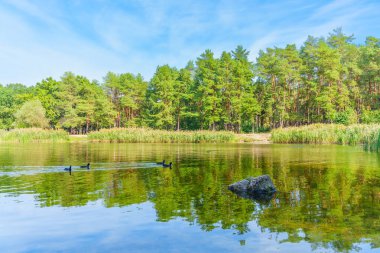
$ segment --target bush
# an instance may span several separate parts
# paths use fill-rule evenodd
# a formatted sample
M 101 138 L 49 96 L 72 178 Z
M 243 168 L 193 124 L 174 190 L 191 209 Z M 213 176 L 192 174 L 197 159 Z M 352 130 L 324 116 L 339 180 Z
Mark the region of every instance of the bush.
M 348 125 L 352 124 L 356 124 L 358 120 L 357 115 L 357 114 L 354 110 L 350 109 L 342 112 L 337 112 L 335 116 L 334 123 Z
M 363 111 L 361 117 L 361 122 L 365 124 L 375 124 L 373 123 L 379 124 L 380 122 L 380 110 L 375 110 L 371 111 Z

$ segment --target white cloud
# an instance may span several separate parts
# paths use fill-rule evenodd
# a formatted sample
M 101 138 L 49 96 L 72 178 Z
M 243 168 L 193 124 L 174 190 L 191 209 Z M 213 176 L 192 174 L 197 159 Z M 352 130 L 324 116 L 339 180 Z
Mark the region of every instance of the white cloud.
M 278 39 L 280 35 L 279 33 L 270 33 L 261 38 L 257 40 L 251 45 L 249 49 L 250 53 L 251 60 L 253 60 L 257 57 L 260 50 L 264 50 L 264 52 L 266 48 L 274 46 Z
M 268 47 L 278 46 L 282 47 L 286 44 L 291 44 L 295 43 L 297 46 L 301 46 L 309 34 L 316 37 L 326 36 L 336 28 L 343 27 L 343 32 L 350 34 L 358 31 L 350 30 L 350 28 L 361 22 L 361 18 L 373 15 L 373 6 L 365 4 L 358 3 L 352 0 L 347 1 L 337 0 L 318 7 L 314 6 L 311 10 L 313 11 L 306 19 L 300 20 L 300 22 L 289 25 L 286 21 L 287 16 L 284 17 L 284 24 L 279 23 L 276 27 L 271 28 L 270 23 L 260 22 L 261 27 L 267 27 L 268 32 L 264 32 L 260 35 L 258 35 L 259 39 L 254 41 L 250 47 L 251 57 L 253 60 L 257 55 L 260 49 L 264 50 Z
M 59 78 L 66 70 L 86 76 L 90 79 L 102 80 L 107 71 L 141 73 L 147 80 L 151 77 L 158 65 L 168 64 L 182 68 L 188 60 L 194 60 L 207 48 L 212 49 L 217 57 L 223 50 L 230 51 L 240 44 L 247 47 L 251 52 L 251 60 L 255 58 L 259 50 L 275 46 L 284 46 L 288 43 L 302 44 L 308 35 L 325 36 L 335 28 L 342 26 L 345 31 L 357 33 L 354 29 L 369 29 L 380 25 L 376 11 L 380 4 L 363 2 L 336 0 L 323 5 L 299 0 L 288 2 L 280 1 L 268 3 L 241 0 L 216 2 L 180 1 L 103 1 L 94 1 L 91 6 L 79 2 L 50 1 L 46 2 L 15 1 L 7 0 L 0 3 L 0 68 L 2 72 L 0 83 L 4 84 L 18 82 L 31 85 L 49 76 Z M 378 29 L 373 29 L 376 33 L 370 35 L 379 36 Z M 371 26 L 360 26 L 362 21 Z

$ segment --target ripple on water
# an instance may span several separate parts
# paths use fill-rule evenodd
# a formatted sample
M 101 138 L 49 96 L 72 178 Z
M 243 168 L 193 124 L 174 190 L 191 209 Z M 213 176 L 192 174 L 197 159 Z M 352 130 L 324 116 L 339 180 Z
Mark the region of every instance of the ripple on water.
M 42 180 L 37 179 L 25 180 L 21 177 L 11 177 L 5 176 L 1 177 L 0 178 L 0 193 L 7 193 L 12 196 L 16 196 L 20 194 L 31 194 L 35 193 L 34 186 L 36 184 L 40 182 Z M 9 180 L 13 182 L 10 184 Z
M 8 176 L 9 177 L 16 177 L 22 175 L 31 175 L 43 173 L 68 173 L 64 169 L 68 166 L 2 166 L 0 169 L 0 177 Z M 116 163 L 99 163 L 91 165 L 90 171 L 102 170 L 123 169 L 135 169 L 152 168 L 163 167 L 151 162 L 142 162 L 138 163 L 134 162 L 118 162 Z M 79 171 L 89 171 L 85 168 L 80 168 L 80 166 L 72 166 L 72 172 Z

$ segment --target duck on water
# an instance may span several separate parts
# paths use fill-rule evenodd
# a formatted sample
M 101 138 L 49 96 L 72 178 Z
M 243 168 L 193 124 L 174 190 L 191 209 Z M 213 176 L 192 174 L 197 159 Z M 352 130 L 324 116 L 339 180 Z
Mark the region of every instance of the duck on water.
M 71 164 L 68 168 L 64 168 L 65 171 L 69 171 L 70 176 L 71 174 L 72 168 Z
M 165 164 L 165 160 L 161 161 L 163 162 L 158 162 L 155 164 L 160 165 L 164 165 Z
M 163 167 L 173 168 L 172 167 L 172 162 L 171 162 L 168 164 L 163 163 Z
M 80 168 L 85 168 L 90 169 L 90 163 L 89 163 L 86 165 L 80 166 Z

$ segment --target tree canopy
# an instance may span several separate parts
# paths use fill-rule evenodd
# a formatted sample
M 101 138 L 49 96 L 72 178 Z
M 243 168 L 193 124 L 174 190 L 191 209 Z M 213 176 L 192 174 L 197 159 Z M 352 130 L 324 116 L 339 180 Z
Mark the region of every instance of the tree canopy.
M 32 100 L 25 102 L 21 107 L 15 114 L 15 126 L 19 128 L 30 128 L 28 127 L 44 128 L 48 127 L 48 121 L 45 115 L 47 113 L 46 112 L 41 103 L 39 100 Z
M 341 28 L 333 30 L 326 38 L 309 37 L 299 48 L 293 43 L 282 47 L 274 47 L 259 51 L 255 62 L 250 62 L 249 51 L 240 45 L 230 52 L 224 51 L 217 57 L 211 49 L 206 50 L 194 61 L 189 61 L 186 67 L 180 69 L 167 65 L 158 66 L 150 81 L 145 81 L 141 74 L 107 72 L 101 83 L 67 71 L 58 81 L 49 76 L 31 88 L 20 84 L 10 84 L 0 87 L 0 128 L 8 129 L 16 126 L 16 114 L 25 102 L 39 100 L 46 113 L 50 128 L 62 128 L 73 133 L 84 133 L 102 128 L 119 127 L 148 127 L 171 130 L 195 130 L 202 129 L 244 132 L 267 130 L 272 128 L 317 123 L 380 123 L 380 39 L 368 36 L 364 45 L 354 44 L 354 35 L 345 35 Z

